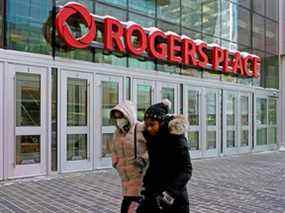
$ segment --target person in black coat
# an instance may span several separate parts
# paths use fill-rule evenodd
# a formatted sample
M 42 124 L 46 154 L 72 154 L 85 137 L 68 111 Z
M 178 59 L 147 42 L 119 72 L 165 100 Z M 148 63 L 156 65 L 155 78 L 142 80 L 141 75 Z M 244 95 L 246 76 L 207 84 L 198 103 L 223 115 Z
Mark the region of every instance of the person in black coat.
M 186 186 L 192 175 L 192 165 L 189 152 L 188 142 L 184 134 L 188 128 L 188 121 L 183 115 L 168 115 L 170 102 L 169 100 L 163 100 L 162 102 L 149 107 L 145 113 L 145 128 L 144 135 L 147 141 L 147 146 L 149 157 L 149 164 L 143 180 L 143 187 L 144 189 L 141 194 L 145 197 L 143 201 L 137 210 L 138 213 L 189 213 L 189 200 Z

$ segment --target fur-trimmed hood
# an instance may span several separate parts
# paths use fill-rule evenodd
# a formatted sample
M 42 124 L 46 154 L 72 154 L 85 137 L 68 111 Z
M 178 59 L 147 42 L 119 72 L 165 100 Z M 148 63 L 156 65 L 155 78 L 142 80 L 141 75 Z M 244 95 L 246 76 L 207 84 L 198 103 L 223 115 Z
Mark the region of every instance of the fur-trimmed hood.
M 186 117 L 185 116 L 180 114 L 181 115 L 173 115 L 171 116 L 171 120 L 169 121 L 168 126 L 170 134 L 177 135 L 181 135 L 186 133 L 189 129 L 189 123 Z

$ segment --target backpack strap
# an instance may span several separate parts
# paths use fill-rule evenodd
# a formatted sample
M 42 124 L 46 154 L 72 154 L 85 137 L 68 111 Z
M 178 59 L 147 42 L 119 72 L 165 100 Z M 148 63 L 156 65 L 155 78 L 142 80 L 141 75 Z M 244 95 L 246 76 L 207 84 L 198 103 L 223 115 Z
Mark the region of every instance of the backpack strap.
M 137 124 L 135 124 L 134 133 L 134 159 L 137 159 Z

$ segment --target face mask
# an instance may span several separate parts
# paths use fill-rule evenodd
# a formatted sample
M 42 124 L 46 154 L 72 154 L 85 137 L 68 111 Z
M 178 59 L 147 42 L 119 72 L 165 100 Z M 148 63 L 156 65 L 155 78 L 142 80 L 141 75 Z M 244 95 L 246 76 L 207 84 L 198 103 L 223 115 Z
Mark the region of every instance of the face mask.
M 117 127 L 121 129 L 121 130 L 125 130 L 129 123 L 127 119 L 125 118 L 119 118 L 121 119 L 116 119 L 116 123 Z

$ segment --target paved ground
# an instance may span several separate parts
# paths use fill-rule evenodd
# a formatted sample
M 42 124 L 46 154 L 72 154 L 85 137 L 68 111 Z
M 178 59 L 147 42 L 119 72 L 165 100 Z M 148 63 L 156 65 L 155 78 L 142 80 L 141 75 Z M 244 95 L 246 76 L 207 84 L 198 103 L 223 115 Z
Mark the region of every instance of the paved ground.
M 191 199 L 191 213 L 285 213 L 285 153 L 273 152 L 267 153 L 228 157 L 216 159 L 198 160 L 193 161 L 195 171 L 189 187 L 189 192 Z M 97 172 L 69 174 L 64 176 L 44 177 L 33 179 L 29 179 L 0 183 L 0 213 L 15 212 L 19 213 L 26 212 L 84 212 L 107 213 L 119 213 L 120 199 L 120 183 L 118 178 L 113 170 Z

